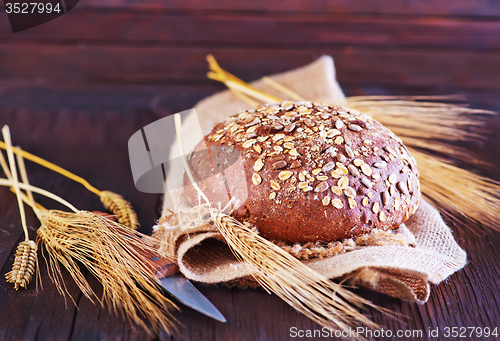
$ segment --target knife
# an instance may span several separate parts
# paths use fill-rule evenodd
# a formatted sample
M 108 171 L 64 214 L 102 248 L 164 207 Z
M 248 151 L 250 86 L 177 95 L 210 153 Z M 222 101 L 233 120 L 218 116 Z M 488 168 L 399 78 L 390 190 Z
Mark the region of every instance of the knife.
M 166 258 L 162 258 L 150 253 L 145 250 L 140 250 L 140 253 L 150 260 L 155 272 L 156 277 L 161 286 L 176 299 L 183 304 L 207 316 L 224 323 L 227 322 L 225 318 L 211 302 L 186 278 L 180 273 L 178 265 L 174 262 Z M 98 214 L 110 220 L 114 221 L 116 220 L 114 216 L 110 214 L 98 211 L 93 211 L 93 213 Z

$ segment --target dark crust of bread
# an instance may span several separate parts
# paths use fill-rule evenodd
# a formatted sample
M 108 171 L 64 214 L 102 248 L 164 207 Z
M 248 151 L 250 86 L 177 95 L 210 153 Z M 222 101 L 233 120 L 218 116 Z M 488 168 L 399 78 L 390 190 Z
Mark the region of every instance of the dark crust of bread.
M 420 188 L 415 160 L 401 141 L 389 130 L 369 116 L 348 108 L 308 102 L 284 102 L 279 104 L 261 106 L 229 118 L 225 122 L 218 125 L 198 145 L 189 160 L 191 170 L 199 186 L 212 202 L 226 204 L 231 197 L 237 198 L 241 205 L 231 216 L 255 226 L 264 238 L 290 243 L 327 242 L 358 236 L 369 232 L 374 228 L 386 230 L 398 228 L 417 209 L 420 196 Z M 189 201 L 193 204 L 199 203 L 198 195 L 185 176 L 185 191 Z

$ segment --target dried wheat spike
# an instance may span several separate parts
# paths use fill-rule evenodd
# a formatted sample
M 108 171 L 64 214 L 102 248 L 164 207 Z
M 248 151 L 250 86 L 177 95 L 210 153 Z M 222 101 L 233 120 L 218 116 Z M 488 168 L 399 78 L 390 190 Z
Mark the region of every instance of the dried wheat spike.
M 118 222 L 121 224 L 131 228 L 136 231 L 139 226 L 137 215 L 132 207 L 131 203 L 125 200 L 122 196 L 110 191 L 102 191 L 100 195 L 101 202 L 106 209 L 116 216 Z
M 26 289 L 35 271 L 36 262 L 37 254 L 37 246 L 34 241 L 30 240 L 25 241 L 20 243 L 17 249 L 14 262 L 12 271 L 6 274 L 7 282 L 14 283 L 14 287 L 17 291 L 21 287 Z

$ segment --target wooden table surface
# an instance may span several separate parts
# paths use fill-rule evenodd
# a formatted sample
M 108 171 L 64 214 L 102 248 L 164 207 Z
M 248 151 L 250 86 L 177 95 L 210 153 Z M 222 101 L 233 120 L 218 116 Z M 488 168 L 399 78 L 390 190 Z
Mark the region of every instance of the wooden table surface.
M 280 72 L 306 64 L 323 54 L 331 54 L 335 59 L 339 81 L 347 95 L 365 95 L 465 94 L 474 107 L 500 111 L 500 2 L 486 1 L 447 0 L 437 3 L 417 0 L 391 1 L 343 1 L 298 0 L 290 2 L 276 0 L 230 1 L 173 0 L 165 2 L 157 0 L 90 0 L 81 2 L 71 12 L 51 22 L 13 35 L 5 12 L 0 12 L 0 125 L 9 124 L 14 143 L 85 178 L 97 188 L 115 191 L 130 200 L 138 212 L 142 232 L 149 233 L 158 215 L 159 195 L 141 193 L 135 189 L 129 164 L 127 142 L 134 132 L 167 114 L 191 108 L 197 101 L 224 88 L 204 77 L 207 70 L 205 55 L 210 52 L 230 71 L 249 81 L 271 73 Z M 150 335 L 123 319 L 88 301 L 65 274 L 66 283 L 78 306 L 60 296 L 47 274 L 45 263 L 41 258 L 40 269 L 43 288 L 30 285 L 29 289 L 16 292 L 10 284 L 0 279 L 0 340 L 292 340 L 290 329 L 312 330 L 321 328 L 296 312 L 276 297 L 259 290 L 227 289 L 196 284 L 198 288 L 215 304 L 228 320 L 225 325 L 186 308 L 178 317 L 183 325 L 182 336 Z M 405 302 L 366 290 L 355 291 L 383 307 L 403 315 L 398 321 L 371 310 L 365 313 L 386 329 L 408 331 L 423 330 L 423 337 L 401 339 L 452 340 L 443 335 L 445 327 L 500 327 L 500 234 L 473 223 L 455 220 L 448 221 L 459 244 L 468 252 L 468 265 L 432 289 L 430 300 L 424 305 Z M 15 195 L 0 187 L 0 259 L 1 279 L 11 269 L 15 248 L 23 236 Z M 101 210 L 98 198 L 73 182 L 28 162 L 27 166 L 31 182 L 64 197 L 79 209 Z M 491 131 L 484 140 L 467 147 L 492 160 L 492 170 L 484 174 L 500 181 L 500 118 L 491 116 L 487 124 Z M 35 238 L 38 222 L 29 209 L 27 213 L 31 236 Z M 428 328 L 441 330 L 440 338 L 428 338 Z M 87 273 L 94 290 L 102 292 L 100 285 Z M 59 208 L 47 199 L 39 199 L 42 205 Z

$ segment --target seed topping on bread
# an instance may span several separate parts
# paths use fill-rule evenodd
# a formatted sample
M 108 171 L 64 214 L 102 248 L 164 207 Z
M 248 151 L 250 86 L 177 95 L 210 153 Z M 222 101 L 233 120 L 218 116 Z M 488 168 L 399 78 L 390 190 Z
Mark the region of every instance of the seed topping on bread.
M 416 211 L 416 203 L 410 199 L 413 192 L 419 190 L 418 174 L 416 170 L 416 163 L 398 137 L 388 130 L 388 138 L 395 142 L 380 147 L 379 139 L 385 137 L 377 133 L 377 123 L 370 117 L 355 110 L 337 106 L 302 101 L 265 105 L 241 113 L 226 120 L 224 125 L 209 136 L 208 140 L 229 145 L 240 144 L 243 148 L 242 157 L 256 160 L 253 165 L 252 186 L 259 186 L 263 183 L 268 183 L 268 200 L 273 200 L 278 205 L 284 200 L 293 199 L 296 192 L 313 193 L 313 198 L 326 207 L 332 207 L 336 209 L 366 207 L 366 212 L 371 211 L 372 217 L 383 222 L 387 219 L 387 212 L 404 210 L 410 213 Z M 372 190 L 378 194 L 373 196 Z

